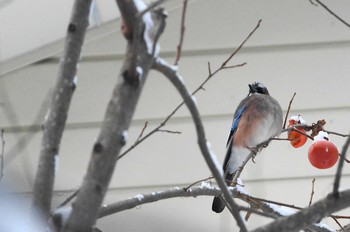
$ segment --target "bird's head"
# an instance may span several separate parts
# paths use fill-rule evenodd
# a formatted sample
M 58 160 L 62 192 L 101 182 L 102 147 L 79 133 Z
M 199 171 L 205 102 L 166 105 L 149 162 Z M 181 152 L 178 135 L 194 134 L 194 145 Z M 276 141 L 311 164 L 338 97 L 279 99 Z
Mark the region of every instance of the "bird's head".
M 269 95 L 268 89 L 261 83 L 259 82 L 255 82 L 253 83 L 248 85 L 249 87 L 249 95 L 252 94 L 265 94 Z

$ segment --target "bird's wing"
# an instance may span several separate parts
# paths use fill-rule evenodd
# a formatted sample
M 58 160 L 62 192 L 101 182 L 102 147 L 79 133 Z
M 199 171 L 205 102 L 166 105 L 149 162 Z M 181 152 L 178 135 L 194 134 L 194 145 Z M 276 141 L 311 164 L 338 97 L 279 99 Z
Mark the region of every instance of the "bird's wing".
M 225 158 L 223 166 L 224 173 L 225 172 L 227 168 L 227 164 L 230 158 L 230 157 L 232 150 L 232 144 L 234 139 L 234 135 L 237 129 L 238 125 L 239 122 L 241 118 L 248 106 L 246 105 L 244 105 L 238 109 L 235 114 L 235 116 L 233 120 L 227 143 L 226 147 L 227 147 L 226 155 Z

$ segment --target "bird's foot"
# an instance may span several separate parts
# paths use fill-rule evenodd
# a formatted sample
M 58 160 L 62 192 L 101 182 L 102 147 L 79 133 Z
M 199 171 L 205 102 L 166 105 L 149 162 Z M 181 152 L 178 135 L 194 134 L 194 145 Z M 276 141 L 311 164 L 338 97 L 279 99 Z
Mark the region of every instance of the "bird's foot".
M 247 148 L 252 154 L 252 162 L 255 163 L 255 160 L 254 160 L 256 156 L 259 151 L 260 150 L 256 147 L 252 147 L 254 148 L 247 147 Z

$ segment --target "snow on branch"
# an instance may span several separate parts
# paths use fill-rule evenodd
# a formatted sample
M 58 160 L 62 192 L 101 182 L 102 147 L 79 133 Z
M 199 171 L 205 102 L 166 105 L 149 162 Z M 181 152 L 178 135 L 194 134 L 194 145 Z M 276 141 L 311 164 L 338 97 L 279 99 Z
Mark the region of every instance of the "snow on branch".
M 315 203 L 309 207 L 301 210 L 294 214 L 286 217 L 282 217 L 273 222 L 270 223 L 265 226 L 256 229 L 251 232 L 278 232 L 282 231 L 287 232 L 298 231 L 302 229 L 308 228 L 311 224 L 316 223 L 325 217 L 333 213 L 350 206 L 350 190 L 345 190 L 347 191 L 340 192 L 338 197 L 331 195 Z M 323 228 L 325 232 L 326 227 L 320 224 L 319 227 Z
M 242 232 L 247 231 L 245 224 L 239 213 L 239 208 L 233 199 L 230 192 L 227 187 L 225 182 L 222 176 L 222 172 L 221 167 L 217 165 L 216 159 L 216 155 L 211 151 L 208 145 L 205 134 L 204 129 L 196 104 L 193 100 L 192 95 L 188 91 L 186 87 L 183 82 L 182 77 L 173 69 L 171 65 L 168 64 L 163 60 L 159 58 L 154 62 L 153 67 L 154 69 L 160 72 L 169 79 L 172 84 L 176 87 L 183 99 L 191 114 L 197 132 L 198 144 L 204 158 L 220 188 L 222 191 L 231 213 L 235 219 Z
M 103 123 L 97 139 L 92 149 L 90 162 L 82 185 L 78 193 L 71 215 L 68 220 L 65 230 L 70 232 L 77 231 L 90 231 L 96 221 L 98 215 L 98 211 L 101 205 L 109 185 L 120 151 L 126 142 L 128 129 L 130 125 L 139 98 L 150 69 L 154 60 L 148 51 L 149 48 L 145 42 L 143 37 L 139 37 L 143 30 L 145 22 L 140 18 L 135 16 L 146 12 L 141 12 L 136 5 L 139 1 L 134 1 L 116 0 L 120 9 L 124 23 L 134 32 L 134 36 L 126 39 L 128 43 L 124 61 L 118 78 L 118 82 L 115 87 L 111 98 L 108 104 Z M 162 11 L 158 11 L 160 17 L 155 18 L 161 22 L 155 21 L 152 30 L 160 32 L 165 23 Z
M 55 169 L 55 164 L 58 158 L 60 142 L 64 129 L 71 100 L 75 87 L 74 79 L 77 71 L 77 66 L 80 56 L 86 29 L 89 23 L 88 21 L 90 9 L 91 0 L 78 0 L 74 3 L 72 14 L 68 28 L 65 42 L 65 46 L 62 58 L 60 62 L 58 77 L 47 116 L 43 126 L 43 137 L 41 143 L 41 148 L 38 169 L 35 177 L 33 200 L 32 205 L 34 210 L 38 209 L 44 218 L 48 218 L 50 211 L 52 194 L 54 181 Z
M 99 218 L 101 218 L 118 212 L 136 207 L 143 204 L 150 203 L 171 198 L 184 197 L 210 196 L 215 196 L 220 194 L 221 190 L 217 187 L 213 187 L 209 184 L 205 182 L 202 182 L 202 185 L 189 188 L 184 188 L 176 187 L 162 191 L 158 191 L 146 194 L 139 194 L 131 198 L 127 199 L 111 204 L 102 206 L 99 211 Z M 236 188 L 230 187 L 229 190 L 233 195 L 237 195 Z

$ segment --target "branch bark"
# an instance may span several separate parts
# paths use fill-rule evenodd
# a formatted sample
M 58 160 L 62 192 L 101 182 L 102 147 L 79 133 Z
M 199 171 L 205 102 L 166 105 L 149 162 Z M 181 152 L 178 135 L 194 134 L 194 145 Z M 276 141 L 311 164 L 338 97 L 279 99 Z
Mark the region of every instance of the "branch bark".
M 140 205 L 141 205 L 171 198 L 184 197 L 195 197 L 204 195 L 207 196 L 215 196 L 221 194 L 220 188 L 210 186 L 203 181 L 201 186 L 192 187 L 190 188 L 182 188 L 176 187 L 162 191 L 158 191 L 146 194 L 139 194 L 131 198 L 127 199 L 107 205 L 101 207 L 98 214 L 99 218 L 105 217 L 118 212 L 126 210 L 131 209 Z M 235 197 L 237 196 L 237 192 L 236 188 L 230 187 L 229 189 Z
M 91 0 L 78 0 L 74 3 L 72 14 L 68 28 L 63 56 L 60 63 L 58 78 L 47 117 L 44 123 L 44 128 L 40 154 L 39 162 L 34 185 L 32 205 L 33 210 L 38 209 L 42 217 L 46 220 L 50 212 L 51 200 L 53 188 L 55 171 L 55 161 L 58 157 L 60 143 L 67 117 L 67 114 L 75 87 L 74 79 L 77 71 L 77 64 L 79 60 L 86 29 L 89 23 L 88 22 Z
M 346 158 L 346 154 L 350 144 L 350 137 L 348 137 L 344 145 L 343 146 L 341 154 L 341 158 L 338 164 L 337 171 L 335 175 L 335 177 L 333 189 L 333 194 L 336 196 L 338 196 L 338 193 L 340 184 L 340 180 L 342 175 L 342 171 L 344 163 L 344 161 Z
M 118 158 L 121 148 L 125 145 L 127 138 L 127 132 L 139 98 L 143 86 L 154 59 L 149 52 L 149 46 L 142 35 L 147 32 L 145 26 L 144 18 L 138 17 L 139 13 L 144 9 L 140 9 L 140 1 L 117 0 L 125 24 L 129 27 L 138 27 L 138 30 L 133 30 L 133 36 L 128 39 L 127 51 L 121 72 L 119 75 L 118 82 L 115 88 L 107 109 L 100 133 L 93 147 L 92 153 L 88 169 L 76 200 L 73 206 L 73 211 L 69 219 L 64 231 L 75 232 L 86 232 L 91 231 L 96 221 L 98 212 L 106 192 Z M 156 22 L 152 25 L 164 25 Z M 165 20 L 159 16 L 158 20 Z M 144 14 L 151 14 L 149 12 Z
M 206 138 L 203 125 L 193 96 L 189 93 L 182 81 L 182 79 L 174 69 L 163 60 L 157 59 L 154 63 L 153 68 L 166 76 L 178 90 L 190 112 L 196 128 L 199 147 L 206 162 L 219 186 L 222 191 L 231 213 L 235 219 L 241 231 L 243 232 L 248 231 L 243 220 L 239 213 L 239 207 L 234 201 L 231 194 L 228 189 L 224 180 L 222 176 L 222 171 L 221 167 L 218 162 L 216 155 L 210 150 L 210 146 Z
M 287 217 L 282 217 L 271 223 L 252 231 L 253 232 L 278 232 L 282 231 L 287 232 L 299 231 L 302 229 L 308 228 L 310 225 L 319 221 L 323 218 L 333 213 L 350 206 L 350 190 L 345 190 L 347 191 L 340 192 L 338 198 L 331 194 L 328 197 L 317 202 L 305 209 L 300 210 L 299 212 Z
M 98 216 L 100 218 L 104 217 L 145 204 L 167 199 L 172 198 L 186 197 L 209 196 L 216 196 L 222 194 L 222 193 L 219 187 L 212 186 L 208 182 L 202 181 L 199 186 L 185 187 L 176 187 L 168 189 L 145 194 L 138 194 L 135 196 L 130 198 L 106 205 L 102 206 L 99 211 Z M 228 187 L 228 189 L 232 195 L 232 197 L 237 198 L 253 206 L 253 208 L 247 209 L 244 207 L 240 207 L 240 209 L 263 216 L 275 218 L 287 216 L 280 212 L 274 208 L 272 203 L 267 203 L 256 198 L 245 192 L 243 188 L 239 187 Z M 308 227 L 308 231 L 327 232 L 334 231 L 317 224 L 313 224 Z M 254 208 L 261 210 L 261 211 L 254 210 Z

